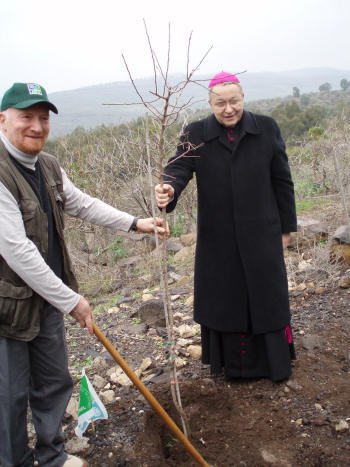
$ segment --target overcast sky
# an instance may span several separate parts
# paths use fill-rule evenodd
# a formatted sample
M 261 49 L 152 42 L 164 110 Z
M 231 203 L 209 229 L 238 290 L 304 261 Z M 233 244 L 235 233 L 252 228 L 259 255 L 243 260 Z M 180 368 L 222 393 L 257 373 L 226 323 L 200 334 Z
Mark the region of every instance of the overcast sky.
M 202 2 L 191 0 L 97 0 L 93 1 L 85 0 L 2 0 L 0 7 L 0 94 L 16 81 L 38 82 L 51 92 L 129 79 L 121 57 L 123 53 L 135 78 L 150 77 L 153 71 L 143 21 L 145 19 L 154 49 L 161 64 L 165 66 L 169 22 L 171 29 L 171 72 L 184 72 L 186 68 L 186 59 L 189 34 L 193 32 L 190 50 L 190 68 L 196 66 L 209 48 L 213 47 L 198 73 L 211 75 L 223 70 L 234 72 L 279 71 L 311 67 L 327 67 L 350 70 L 350 0 L 344 0 L 225 0 Z

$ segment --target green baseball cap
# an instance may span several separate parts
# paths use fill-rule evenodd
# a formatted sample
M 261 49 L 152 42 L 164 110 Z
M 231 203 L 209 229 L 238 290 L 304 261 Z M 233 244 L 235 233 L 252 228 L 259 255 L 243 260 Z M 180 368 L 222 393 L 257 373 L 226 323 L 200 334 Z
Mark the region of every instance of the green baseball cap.
M 4 94 L 1 103 L 0 111 L 3 111 L 9 108 L 24 109 L 28 108 L 32 106 L 41 103 L 46 103 L 50 110 L 57 114 L 58 112 L 56 106 L 49 101 L 47 94 L 45 90 L 41 85 L 34 83 L 14 83 Z

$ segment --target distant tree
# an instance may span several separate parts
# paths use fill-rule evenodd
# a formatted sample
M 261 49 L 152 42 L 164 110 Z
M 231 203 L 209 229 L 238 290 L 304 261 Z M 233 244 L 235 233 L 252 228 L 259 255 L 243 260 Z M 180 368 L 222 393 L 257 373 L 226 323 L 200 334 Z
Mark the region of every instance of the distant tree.
M 319 91 L 322 92 L 327 92 L 331 90 L 331 84 L 327 82 L 324 83 L 319 86 Z
M 310 128 L 309 128 L 308 132 L 310 136 L 313 140 L 317 140 L 325 136 L 325 129 L 319 126 L 315 126 Z
M 340 81 L 340 85 L 341 89 L 345 91 L 350 88 L 350 81 L 349 81 L 345 78 Z
M 297 87 L 293 87 L 293 97 L 298 98 L 300 97 L 300 89 Z
M 302 94 L 300 98 L 300 103 L 304 106 L 305 106 L 309 105 L 310 101 L 310 97 L 306 94 Z

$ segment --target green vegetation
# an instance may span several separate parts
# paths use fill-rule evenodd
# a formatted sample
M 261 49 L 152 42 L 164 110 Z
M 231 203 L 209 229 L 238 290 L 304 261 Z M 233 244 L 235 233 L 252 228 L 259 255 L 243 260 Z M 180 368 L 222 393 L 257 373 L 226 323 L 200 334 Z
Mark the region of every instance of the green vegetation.
M 338 195 L 342 186 L 348 189 L 350 182 L 349 168 L 350 104 L 350 82 L 345 78 L 340 81 L 341 89 L 333 91 L 322 85 L 322 92 L 304 94 L 296 85 L 291 90 L 291 95 L 285 98 L 266 99 L 248 103 L 246 109 L 271 116 L 276 119 L 286 143 L 295 186 L 298 213 L 314 211 L 324 204 L 327 196 Z M 151 216 L 150 188 L 145 132 L 145 122 L 143 118 L 138 118 L 127 124 L 108 126 L 102 125 L 92 130 L 77 128 L 70 135 L 49 142 L 46 149 L 58 156 L 62 165 L 74 183 L 80 188 L 120 209 L 136 215 Z M 179 201 L 176 211 L 168 217 L 172 235 L 178 236 L 189 231 L 196 220 L 196 189 L 192 181 Z M 128 254 L 125 240 L 121 237 L 101 237 L 107 234 L 102 232 L 95 237 L 101 240 L 100 245 L 91 253 L 112 265 Z M 155 183 L 159 144 L 157 123 L 151 120 L 149 124 L 151 163 L 151 169 Z M 165 159 L 174 154 L 183 121 L 179 121 L 165 132 Z M 116 278 L 104 270 L 99 275 L 99 293 L 108 292 Z M 68 229 L 67 234 L 71 246 L 79 248 L 84 241 L 84 235 L 76 235 L 76 229 Z M 135 265 L 134 273 L 150 277 L 155 266 L 150 263 L 140 264 Z M 188 111 L 187 122 L 205 117 L 209 110 Z M 96 284 L 89 282 L 87 273 L 86 283 L 82 282 L 83 288 L 96 289 Z M 97 314 L 104 310 L 97 307 Z M 168 260 L 171 266 L 171 255 Z M 89 257 L 86 262 L 89 268 Z
M 122 238 L 117 236 L 109 247 L 110 253 L 111 251 L 113 261 L 116 262 L 120 259 L 126 256 L 127 256 L 127 251 L 124 247 L 123 244 L 123 240 Z
M 185 233 L 186 225 L 186 220 L 184 216 L 184 215 L 179 214 L 181 215 L 176 216 L 175 221 L 173 225 L 171 225 L 171 235 L 175 237 L 178 237 L 184 233 Z

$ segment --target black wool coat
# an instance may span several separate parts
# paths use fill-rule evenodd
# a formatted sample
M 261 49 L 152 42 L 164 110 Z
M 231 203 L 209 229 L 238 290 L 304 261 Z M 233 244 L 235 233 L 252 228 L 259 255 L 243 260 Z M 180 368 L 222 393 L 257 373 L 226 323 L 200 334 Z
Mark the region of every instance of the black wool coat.
M 282 247 L 282 234 L 297 230 L 293 183 L 284 144 L 278 126 L 272 118 L 244 111 L 239 127 L 239 134 L 234 150 L 227 139 L 227 129 L 220 124 L 213 114 L 207 118 L 190 124 L 185 130 L 175 156 L 170 159 L 165 170 L 165 181 L 172 184 L 175 190 L 174 200 L 166 207 L 168 212 L 173 210 L 182 191 L 195 173 L 197 183 L 198 207 L 198 232 L 195 265 L 194 319 L 201 324 L 218 331 L 239 332 L 251 330 L 255 335 L 280 329 L 290 322 L 290 315 L 287 278 Z

